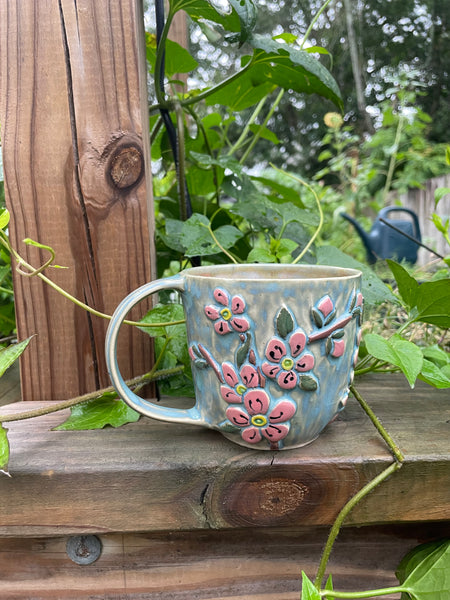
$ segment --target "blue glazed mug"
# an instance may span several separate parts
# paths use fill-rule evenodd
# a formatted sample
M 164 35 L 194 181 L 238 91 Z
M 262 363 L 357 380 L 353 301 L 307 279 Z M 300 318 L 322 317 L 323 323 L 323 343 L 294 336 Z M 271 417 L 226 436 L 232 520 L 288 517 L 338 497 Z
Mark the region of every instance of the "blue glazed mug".
M 361 272 L 351 269 L 311 265 L 290 265 L 243 264 L 199 267 L 185 270 L 178 275 L 146 284 L 126 297 L 115 311 L 108 329 L 106 341 L 106 359 L 111 380 L 121 398 L 137 411 L 151 418 L 172 422 L 193 424 L 218 430 L 228 439 L 248 448 L 267 450 L 291 449 L 310 443 L 345 406 L 357 358 L 362 315 Z M 195 405 L 189 409 L 168 408 L 139 397 L 127 387 L 118 367 L 116 348 L 119 329 L 128 312 L 143 299 L 161 290 L 176 290 L 180 292 L 186 316 L 188 343 L 195 387 Z

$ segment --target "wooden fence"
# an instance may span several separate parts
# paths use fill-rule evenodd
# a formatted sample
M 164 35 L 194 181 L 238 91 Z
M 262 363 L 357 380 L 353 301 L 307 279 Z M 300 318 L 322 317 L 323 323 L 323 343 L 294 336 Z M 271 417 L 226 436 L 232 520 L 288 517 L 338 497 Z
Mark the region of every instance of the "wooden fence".
M 450 248 L 443 237 L 436 229 L 431 219 L 433 212 L 441 216 L 443 221 L 450 218 L 450 194 L 446 194 L 435 207 L 434 195 L 435 189 L 443 187 L 450 188 L 450 175 L 445 175 L 428 180 L 422 189 L 410 189 L 407 194 L 401 195 L 399 199 L 402 205 L 415 211 L 418 216 L 423 240 L 426 245 L 430 247 L 441 255 L 446 256 L 450 254 Z M 436 259 L 436 256 L 424 248 L 420 248 L 417 264 L 424 265 Z
M 148 140 L 148 107 L 142 7 L 140 0 L 38 0 L 0 0 L 0 117 L 7 205 L 12 215 L 10 233 L 12 243 L 31 264 L 37 267 L 47 260 L 48 254 L 25 246 L 21 240 L 31 238 L 54 248 L 58 263 L 68 269 L 47 270 L 46 274 L 71 294 L 101 312 L 111 313 L 122 298 L 154 275 L 151 247 L 153 233 Z M 54 400 L 67 398 L 108 385 L 103 348 L 107 322 L 75 306 L 38 279 L 14 275 L 18 339 L 35 335 L 21 362 L 22 397 L 26 400 Z M 125 377 L 149 371 L 151 350 L 148 336 L 129 328 L 123 335 L 120 360 Z

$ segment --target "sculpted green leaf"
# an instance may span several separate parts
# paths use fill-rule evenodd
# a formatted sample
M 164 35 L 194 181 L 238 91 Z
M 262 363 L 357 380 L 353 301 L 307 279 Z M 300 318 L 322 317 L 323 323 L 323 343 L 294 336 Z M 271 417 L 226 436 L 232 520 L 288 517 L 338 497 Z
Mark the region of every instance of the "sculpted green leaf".
M 379 360 L 386 361 L 396 366 L 401 369 L 408 381 L 412 388 L 418 376 L 421 371 L 423 363 L 423 356 L 420 348 L 413 343 L 406 340 L 397 335 L 393 335 L 390 339 L 386 339 L 377 334 L 366 334 L 365 339 L 366 347 L 369 353 Z
M 285 338 L 291 333 L 294 328 L 294 323 L 293 318 L 291 314 L 287 309 L 283 307 L 279 311 L 276 317 L 276 325 L 277 331 L 281 338 Z

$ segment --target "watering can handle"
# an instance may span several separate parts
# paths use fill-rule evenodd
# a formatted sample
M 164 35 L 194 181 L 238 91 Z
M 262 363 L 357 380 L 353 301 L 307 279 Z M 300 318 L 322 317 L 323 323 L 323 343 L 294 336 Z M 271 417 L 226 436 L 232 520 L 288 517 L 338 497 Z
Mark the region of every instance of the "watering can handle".
M 129 311 L 140 302 L 153 294 L 162 290 L 179 290 L 182 294 L 185 290 L 185 281 L 183 275 L 177 275 L 145 284 L 130 294 L 119 304 L 112 317 L 107 330 L 105 346 L 106 363 L 111 380 L 120 397 L 132 408 L 143 415 L 156 419 L 165 421 L 200 425 L 204 424 L 199 410 L 195 407 L 187 409 L 165 407 L 139 397 L 127 386 L 119 369 L 117 355 L 117 341 L 120 328 Z
M 386 207 L 381 210 L 378 215 L 378 218 L 388 219 L 388 214 L 391 212 L 404 212 L 409 214 L 412 218 L 414 226 L 414 236 L 417 240 L 421 241 L 420 227 L 418 218 L 416 213 L 412 210 L 408 208 L 392 206 L 393 207 Z

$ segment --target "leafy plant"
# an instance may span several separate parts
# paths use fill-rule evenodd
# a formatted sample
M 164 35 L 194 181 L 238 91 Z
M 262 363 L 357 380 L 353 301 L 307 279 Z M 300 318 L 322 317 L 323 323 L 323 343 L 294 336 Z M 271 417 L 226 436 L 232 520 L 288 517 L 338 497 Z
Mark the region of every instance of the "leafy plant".
M 444 329 L 449 327 L 449 278 L 420 284 L 400 265 L 389 263 L 399 291 L 396 295 L 369 270 L 319 239 L 325 223 L 321 201 L 327 192 L 301 178 L 271 167 L 264 170 L 246 169 L 247 159 L 260 138 L 277 145 L 278 140 L 268 125 L 286 89 L 301 94 L 315 93 L 341 109 L 342 101 L 335 81 L 316 56 L 323 49 L 305 49 L 305 43 L 313 23 L 301 40 L 285 33 L 272 38 L 253 34 L 257 10 L 254 0 L 229 0 L 230 12 L 223 12 L 206 0 L 170 0 L 167 20 L 160 19 L 156 35 L 147 34 L 147 57 L 155 84 L 155 104 L 151 105 L 152 157 L 160 167 L 155 180 L 157 243 L 160 273 L 174 273 L 190 264 L 252 261 L 274 263 L 309 261 L 360 267 L 364 273 L 364 295 L 370 305 L 390 301 L 407 312 L 407 320 L 387 339 L 375 333 L 366 334 L 359 372 L 402 370 L 411 386 L 418 377 L 438 387 L 449 387 L 449 355 L 436 345 L 421 350 L 405 334 L 418 321 Z M 419 551 L 401 564 L 398 587 L 364 592 L 336 592 L 330 578 L 321 590 L 330 553 L 343 521 L 357 502 L 401 467 L 404 456 L 355 388 L 350 389 L 389 447 L 395 461 L 354 496 L 340 512 L 330 532 L 314 583 L 303 575 L 303 598 L 361 598 L 399 592 L 417 599 L 448 598 L 449 542 Z M 319 176 L 340 175 L 340 185 L 354 194 L 367 184 L 367 199 L 377 165 L 384 164 L 382 190 L 389 190 L 403 161 L 403 181 L 411 182 L 413 155 L 402 155 L 401 134 L 407 132 L 407 118 L 386 107 L 384 117 L 386 129 L 370 141 L 374 162 L 355 173 L 354 164 L 346 158 L 358 140 L 349 128 L 332 127 L 325 142 L 334 146 L 335 156 L 323 155 L 329 164 Z M 177 11 L 184 10 L 194 22 L 208 21 L 209 32 L 226 36 L 227 42 L 249 48 L 235 74 L 213 86 L 175 93 L 176 73 L 189 72 L 198 65 L 186 50 L 168 39 L 170 25 Z M 164 393 L 184 393 L 192 390 L 182 308 L 177 302 L 157 306 L 140 323 L 127 323 L 144 328 L 155 339 L 156 359 L 153 370 L 127 385 L 138 388 L 150 380 L 163 379 Z M 71 417 L 58 429 L 116 427 L 139 418 L 120 401 L 111 387 L 45 409 L 45 413 L 72 407 Z M 43 273 L 44 268 L 54 267 L 54 250 L 30 240 L 51 255 L 47 262 L 37 269 L 27 263 L 10 245 L 5 231 L 8 215 L 0 214 L 0 244 L 24 273 L 37 277 L 97 317 L 109 318 L 70 296 Z M 41 415 L 42 409 L 16 415 L 0 417 L 0 469 L 7 473 L 9 446 L 5 422 Z M 0 353 L 0 371 L 25 349 L 28 340 Z M 236 135 L 236 114 L 249 109 L 247 119 Z M 417 123 L 410 135 L 416 139 L 420 132 Z M 425 114 L 418 113 L 420 124 L 426 123 Z M 436 223 L 445 236 L 445 224 Z M 387 136 L 392 143 L 388 152 Z M 160 12 L 163 3 L 157 0 Z

